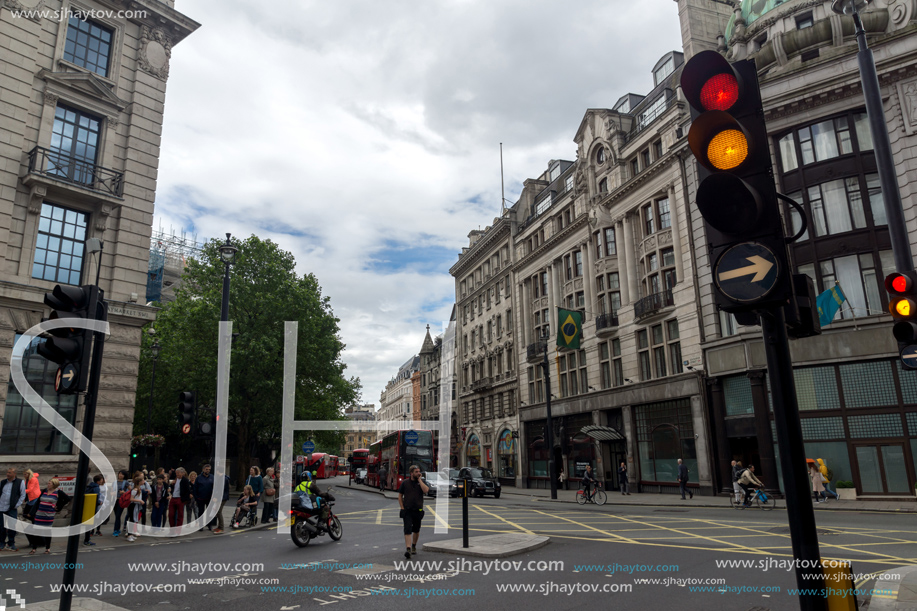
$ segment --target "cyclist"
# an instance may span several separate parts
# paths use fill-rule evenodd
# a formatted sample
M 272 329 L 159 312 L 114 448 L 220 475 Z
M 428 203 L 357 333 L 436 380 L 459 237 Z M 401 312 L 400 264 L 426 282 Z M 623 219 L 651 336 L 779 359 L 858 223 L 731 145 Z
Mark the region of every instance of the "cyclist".
M 763 488 L 764 484 L 754 476 L 755 467 L 750 463 L 748 467 L 742 474 L 738 480 L 738 484 L 745 492 L 743 505 L 746 507 L 750 507 L 750 498 L 754 489 L 757 488 Z
M 592 495 L 591 491 L 593 486 L 597 481 L 593 474 L 591 465 L 587 465 L 584 473 L 582 477 L 582 483 L 587 500 L 591 500 Z

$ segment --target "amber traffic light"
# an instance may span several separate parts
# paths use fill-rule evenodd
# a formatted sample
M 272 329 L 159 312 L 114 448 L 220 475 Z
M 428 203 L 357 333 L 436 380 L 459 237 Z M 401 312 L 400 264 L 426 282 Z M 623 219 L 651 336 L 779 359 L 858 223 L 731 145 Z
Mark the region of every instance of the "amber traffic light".
M 899 354 L 901 358 L 902 366 L 908 369 L 917 369 L 917 272 L 913 271 L 894 272 L 885 278 L 885 288 L 889 295 L 889 304 L 888 309 L 895 321 L 893 328 L 893 334 L 898 344 Z

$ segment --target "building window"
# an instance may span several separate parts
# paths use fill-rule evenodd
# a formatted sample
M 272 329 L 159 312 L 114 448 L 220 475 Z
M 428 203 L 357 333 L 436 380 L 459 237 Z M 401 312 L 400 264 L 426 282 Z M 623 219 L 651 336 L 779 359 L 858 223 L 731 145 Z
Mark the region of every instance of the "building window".
M 641 152 L 642 164 L 644 168 L 648 167 L 651 163 L 650 153 L 649 148 Z
M 550 173 L 550 180 L 553 181 L 557 179 L 560 175 L 560 165 L 558 164 L 551 168 Z
M 858 112 L 831 119 L 823 120 L 818 123 L 793 130 L 779 139 L 778 144 L 783 172 L 790 172 L 798 168 L 800 158 L 803 165 L 813 164 L 856 152 L 864 152 L 873 149 L 867 114 Z
M 818 267 L 819 273 L 816 279 L 815 263 L 798 266 L 799 272 L 808 274 L 814 279 L 821 292 L 839 284 L 847 299 L 840 311 L 841 317 L 881 315 L 886 313 L 883 302 L 884 296 L 884 278 L 895 269 L 891 249 L 875 253 L 871 252 L 819 261 Z M 878 266 L 876 256 L 878 254 Z
M 655 158 L 657 160 L 663 156 L 663 146 L 661 140 L 657 140 L 653 145 L 654 152 Z
M 575 176 L 571 175 L 566 177 L 565 182 L 565 191 L 569 191 L 573 190 L 574 184 L 574 177 Z
M 64 51 L 64 59 L 104 77 L 108 77 L 109 59 L 111 53 L 112 31 L 98 24 L 71 16 L 68 24 L 67 39 Z
M 671 226 L 671 217 L 668 198 L 664 198 L 657 201 L 656 204 L 658 210 L 659 226 L 660 230 L 672 227 Z
M 0 435 L 0 454 L 24 454 L 28 455 L 51 454 L 70 454 L 73 445 L 33 409 L 19 393 L 11 378 L 8 385 L 2 431 Z M 23 371 L 32 388 L 46 401 L 70 424 L 74 424 L 77 406 L 77 395 L 58 395 L 54 390 L 55 379 L 58 367 L 37 354 L 37 348 L 46 340 L 35 337 L 25 350 L 22 361 Z M 19 339 L 22 334 L 16 334 L 15 339 Z
M 595 156 L 597 164 L 601 165 L 605 163 L 606 159 L 606 154 L 604 146 L 600 146 L 597 151 Z
M 607 178 L 603 178 L 599 181 L 598 185 L 598 189 L 599 193 L 607 193 L 608 191 L 608 182 Z
M 656 229 L 654 212 L 652 204 L 649 204 L 643 207 L 643 211 L 645 234 L 648 236 L 655 233 Z
M 720 332 L 720 337 L 727 337 L 737 334 L 737 322 L 733 314 L 722 311 L 719 312 Z
M 808 28 L 813 27 L 814 23 L 813 16 L 811 12 L 796 17 L 796 27 L 800 30 Z
M 596 259 L 600 259 L 606 256 L 616 255 L 616 247 L 614 227 L 608 227 L 594 233 Z
M 652 379 L 652 372 L 649 349 L 649 335 L 647 329 L 641 329 L 636 332 L 637 339 L 638 357 L 640 369 L 641 380 L 646 381 Z
M 574 277 L 582 277 L 583 271 L 582 251 L 577 251 L 573 253 L 574 269 Z
M 542 368 L 539 366 L 528 368 L 529 392 L 529 399 L 530 403 L 541 403 L 544 399 L 544 392 L 542 376 Z
M 536 215 L 540 215 L 550 208 L 552 204 L 552 195 L 550 192 L 543 199 L 536 204 Z
M 588 392 L 588 378 L 586 366 L 586 357 L 585 350 L 579 350 L 560 357 L 558 366 L 560 371 L 559 381 L 560 385 L 561 397 L 566 397 Z
M 674 58 L 670 56 L 663 65 L 654 72 L 654 86 L 658 86 L 660 82 L 674 72 Z
M 692 474 L 697 472 L 696 445 L 693 424 L 693 418 L 690 399 L 679 399 L 646 405 L 634 406 L 640 471 L 643 480 L 666 482 L 675 481 L 677 474 L 677 462 L 680 458 Z
M 639 163 L 637 159 L 636 158 L 632 160 L 631 161 L 631 173 L 632 177 L 636 177 L 639 173 Z
M 681 350 L 679 329 L 677 320 L 671 320 L 665 322 L 666 328 L 666 338 L 668 342 L 668 348 L 670 360 L 670 370 L 673 375 L 683 372 L 683 363 Z
M 56 109 L 48 160 L 49 166 L 47 170 L 49 174 L 63 177 L 70 181 L 91 186 L 95 181 L 95 166 L 97 159 L 100 131 L 100 121 L 90 115 L 59 105 Z
M 596 277 L 596 284 L 597 304 L 600 314 L 616 314 L 621 306 L 619 275 L 617 271 L 606 275 L 601 275 Z
M 616 248 L 615 231 L 613 227 L 609 227 L 604 229 L 605 246 L 605 252 L 606 256 L 616 255 Z
M 502 328 L 502 315 L 497 315 L 496 320 L 496 332 L 498 337 L 501 337 L 503 329 Z
M 602 389 L 606 389 L 611 388 L 612 384 L 611 377 L 609 342 L 599 344 L 599 351 Z
M 547 272 L 541 272 L 540 274 L 536 274 L 533 279 L 534 293 L 534 298 L 545 297 L 548 295 L 548 285 Z
M 653 346 L 653 363 L 656 377 L 663 377 L 667 375 L 665 347 L 665 338 L 662 324 L 654 325 L 651 329 L 651 334 Z
M 548 309 L 542 309 L 544 310 L 534 312 L 534 324 L 533 329 L 535 342 L 537 341 L 546 334 L 550 322 Z
M 874 225 L 887 225 L 877 173 L 865 176 L 868 197 L 864 200 L 860 177 L 855 176 L 834 180 L 809 187 L 807 191 L 814 233 L 816 237 L 836 234 L 867 227 L 869 215 Z
M 638 120 L 638 124 L 641 128 L 648 125 L 666 110 L 666 95 L 660 95 L 644 112 L 639 115 Z
M 86 238 L 87 218 L 86 214 L 43 202 L 39 223 L 32 277 L 66 284 L 79 285 L 81 276 L 84 244 Z
M 620 339 L 614 339 L 609 342 L 611 346 L 612 358 L 613 383 L 615 387 L 622 386 L 625 382 L 625 378 L 623 372 L 623 365 Z

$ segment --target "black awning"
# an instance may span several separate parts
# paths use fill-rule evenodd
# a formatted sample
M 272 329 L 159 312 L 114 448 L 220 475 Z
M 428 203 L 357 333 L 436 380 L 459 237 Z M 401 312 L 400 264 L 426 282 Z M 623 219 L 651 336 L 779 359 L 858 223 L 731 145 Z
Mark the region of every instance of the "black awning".
M 593 425 L 582 427 L 581 432 L 599 441 L 625 441 L 625 436 L 616 429 L 612 427 Z

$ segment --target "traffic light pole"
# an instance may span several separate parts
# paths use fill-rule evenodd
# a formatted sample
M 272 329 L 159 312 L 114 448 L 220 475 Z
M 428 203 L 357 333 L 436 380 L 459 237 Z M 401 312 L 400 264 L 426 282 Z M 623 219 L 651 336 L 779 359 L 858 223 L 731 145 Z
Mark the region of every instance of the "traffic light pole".
M 786 494 L 787 515 L 791 517 L 789 524 L 797 584 L 800 591 L 820 592 L 824 585 L 811 489 L 802 471 L 806 463 L 806 459 L 783 309 L 775 308 L 759 311 L 765 346 L 768 373 L 773 399 L 774 418 Z M 822 595 L 800 595 L 800 607 L 802 611 L 827 611 L 827 601 Z
M 92 441 L 95 415 L 99 386 L 105 337 L 104 333 L 94 333 L 94 343 L 92 354 L 89 383 L 85 399 L 84 421 L 82 434 L 86 439 Z M 80 534 L 69 537 L 66 551 L 59 611 L 70 611 L 72 600 L 72 586 L 75 582 L 75 569 L 80 541 Z M 71 526 L 77 526 L 82 522 L 83 506 L 86 484 L 89 474 L 89 455 L 80 451 L 78 462 L 71 519 Z M 102 319 L 107 320 L 107 305 L 100 296 L 99 305 L 106 310 Z
M 888 225 L 896 270 L 900 272 L 911 271 L 915 269 L 910 249 L 905 219 L 895 169 L 873 53 L 867 46 L 866 35 L 859 14 L 855 12 L 852 16 L 854 21 L 859 51 L 857 57 L 866 107 Z

